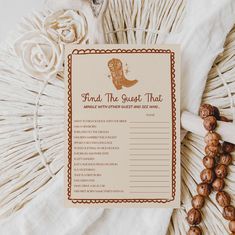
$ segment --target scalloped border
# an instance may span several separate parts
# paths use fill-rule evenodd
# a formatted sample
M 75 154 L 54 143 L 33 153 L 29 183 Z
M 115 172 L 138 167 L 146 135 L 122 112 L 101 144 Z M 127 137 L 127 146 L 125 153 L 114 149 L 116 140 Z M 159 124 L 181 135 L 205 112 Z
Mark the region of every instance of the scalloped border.
M 73 203 L 86 204 L 113 203 L 165 203 L 169 202 L 174 201 L 176 192 L 176 97 L 175 66 L 175 53 L 169 49 L 165 50 L 166 49 L 79 49 L 81 50 L 75 49 L 67 56 L 68 68 L 68 118 L 67 116 L 68 124 L 67 130 L 68 134 L 68 146 L 67 183 L 67 199 Z M 71 198 L 71 194 L 72 170 L 71 172 L 72 164 L 72 55 L 102 54 L 117 54 L 120 53 L 161 53 L 170 54 L 171 68 L 171 90 L 172 112 L 172 199 L 141 199 L 143 198 L 137 199 L 81 199 Z

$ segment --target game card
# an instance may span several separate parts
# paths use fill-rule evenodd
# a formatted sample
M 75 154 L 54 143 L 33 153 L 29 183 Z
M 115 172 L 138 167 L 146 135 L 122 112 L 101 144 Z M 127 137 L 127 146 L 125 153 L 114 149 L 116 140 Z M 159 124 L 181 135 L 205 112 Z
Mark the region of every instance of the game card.
M 65 204 L 69 207 L 162 207 L 179 207 L 180 203 L 180 74 L 180 53 L 178 45 L 67 45 L 66 49 L 65 64 L 65 89 L 66 93 L 65 102 L 66 140 L 65 157 L 66 161 L 65 168 Z

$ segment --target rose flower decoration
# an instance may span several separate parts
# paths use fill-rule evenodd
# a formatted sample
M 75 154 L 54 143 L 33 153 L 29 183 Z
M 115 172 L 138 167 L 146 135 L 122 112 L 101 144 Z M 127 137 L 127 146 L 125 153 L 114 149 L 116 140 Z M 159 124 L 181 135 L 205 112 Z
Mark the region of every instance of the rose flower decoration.
M 66 43 L 81 43 L 86 40 L 87 30 L 87 24 L 84 16 L 73 10 L 61 10 L 56 12 L 55 12 L 48 16 L 46 18 L 44 22 L 44 29 L 51 38 L 57 42 Z
M 55 75 L 58 71 L 62 70 L 63 56 L 63 46 L 58 44 L 39 31 L 33 31 L 26 33 L 16 41 L 14 46 L 16 54 L 22 59 L 23 66 L 28 74 L 36 78 L 41 78 L 45 79 Z

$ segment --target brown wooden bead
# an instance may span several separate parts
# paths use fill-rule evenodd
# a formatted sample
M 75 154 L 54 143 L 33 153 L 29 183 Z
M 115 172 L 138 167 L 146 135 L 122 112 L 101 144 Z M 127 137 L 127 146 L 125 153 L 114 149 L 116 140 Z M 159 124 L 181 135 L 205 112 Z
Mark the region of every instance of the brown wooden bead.
M 235 209 L 234 207 L 230 205 L 231 206 L 226 206 L 223 211 L 223 216 L 226 220 L 230 220 L 231 221 L 235 220 Z
M 208 145 L 216 145 L 214 146 L 218 145 L 221 138 L 220 135 L 214 132 L 210 133 L 212 132 L 208 132 L 204 139 L 205 143 Z
M 235 232 L 235 219 L 234 221 L 230 221 L 229 224 L 229 228 L 231 232 Z
M 205 169 L 201 172 L 200 177 L 202 181 L 202 182 L 210 184 L 211 183 L 212 183 L 215 177 L 214 171 L 211 169 Z
M 209 116 L 213 116 L 214 114 L 214 109 L 212 105 L 208 104 L 204 104 L 200 106 L 199 113 L 200 117 L 203 119 Z
M 213 131 L 216 127 L 217 125 L 217 121 L 215 117 L 213 116 L 209 116 L 205 118 L 204 119 L 203 124 L 205 129 L 209 131 Z
M 224 180 L 220 178 L 216 178 L 212 184 L 213 189 L 216 191 L 222 191 L 225 185 L 225 184 Z
M 215 159 L 211 157 L 207 156 L 206 155 L 203 159 L 203 165 L 208 169 L 212 169 L 215 165 Z
M 205 201 L 204 197 L 200 195 L 197 195 L 193 197 L 191 202 L 193 207 L 193 208 L 197 209 L 201 209 L 204 205 Z
M 215 173 L 218 178 L 222 178 L 222 179 L 226 177 L 228 173 L 227 168 L 227 166 L 222 164 L 219 164 L 215 169 Z
M 213 117 L 214 115 L 216 119 L 219 120 L 220 120 L 220 112 L 218 108 L 214 106 L 213 107 Z
M 197 185 L 197 191 L 199 195 L 206 197 L 210 195 L 211 191 L 211 190 L 210 186 L 206 183 L 201 183 Z
M 229 206 L 231 201 L 231 196 L 230 198 L 229 194 L 224 191 L 220 191 L 222 192 L 218 192 L 216 195 L 216 200 L 220 206 L 224 208 L 224 207 Z
M 200 211 L 194 208 L 193 208 L 188 212 L 187 216 L 187 220 L 190 225 L 198 225 L 201 221 L 202 220 L 201 213 Z
M 230 122 L 230 121 L 227 117 L 223 116 L 220 116 L 220 121 L 226 122 Z
M 187 234 L 188 235 L 202 235 L 202 229 L 201 231 L 200 227 L 196 226 L 191 226 Z
M 222 146 L 222 150 L 226 153 L 230 153 L 234 151 L 235 148 L 233 144 L 227 142 L 223 142 Z
M 205 152 L 207 156 L 214 158 L 215 157 L 219 154 L 220 148 L 219 144 L 218 146 L 211 145 L 207 145 L 205 148 Z
M 227 153 L 222 154 L 220 155 L 219 164 L 222 164 L 227 166 L 231 164 L 232 162 L 232 158 L 231 154 Z

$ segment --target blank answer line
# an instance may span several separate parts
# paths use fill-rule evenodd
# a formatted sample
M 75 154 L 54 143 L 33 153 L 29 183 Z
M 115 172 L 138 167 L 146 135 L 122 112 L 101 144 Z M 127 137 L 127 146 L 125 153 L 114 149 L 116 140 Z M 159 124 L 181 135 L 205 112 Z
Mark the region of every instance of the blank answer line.
M 169 170 L 128 170 L 131 172 L 169 172 Z
M 169 127 L 152 127 L 149 126 L 145 127 L 130 127 L 130 129 L 169 129 Z
M 168 122 L 164 121 L 160 122 L 162 121 L 157 122 L 153 122 L 149 121 L 151 122 L 141 121 L 132 121 L 128 123 L 170 123 Z
M 128 165 L 131 167 L 146 167 L 144 166 L 149 167 L 153 167 L 158 166 L 159 167 L 166 166 L 170 166 L 168 164 L 164 164 L 154 165 L 141 165 L 137 164 L 139 165 Z
M 163 181 L 141 181 L 137 180 L 139 181 L 131 180 L 128 182 L 137 183 L 143 183 L 141 182 L 148 183 L 156 182 L 161 183 L 170 183 L 169 180 L 165 181 L 161 180 Z
M 170 154 L 158 154 L 160 153 L 156 154 L 151 154 L 145 153 L 147 154 L 143 153 L 139 154 L 138 152 L 138 154 L 134 153 L 135 154 L 132 153 L 129 155 L 134 156 L 170 156 Z
M 168 143 L 131 143 L 128 145 L 162 145 L 166 146 L 170 144 Z
M 169 132 L 129 132 L 129 134 L 169 134 Z
M 130 177 L 169 177 L 169 175 L 130 175 Z
M 153 137 L 148 137 L 150 138 L 146 137 L 131 137 L 128 139 L 132 139 L 145 140 L 168 140 L 171 138 L 167 138 L 163 137 L 165 138 L 161 138 L 159 137 L 160 138 L 155 137 L 157 138 Z
M 136 159 L 131 159 L 129 160 L 136 161 L 169 161 L 172 159 L 138 159 L 134 158 Z
M 169 148 L 129 148 L 129 150 L 169 150 Z
M 171 186 L 128 186 L 131 188 L 168 188 Z
M 138 192 L 130 191 L 130 193 L 143 193 L 147 194 L 145 193 L 152 194 L 165 194 L 170 192 L 140 192 L 136 191 Z

